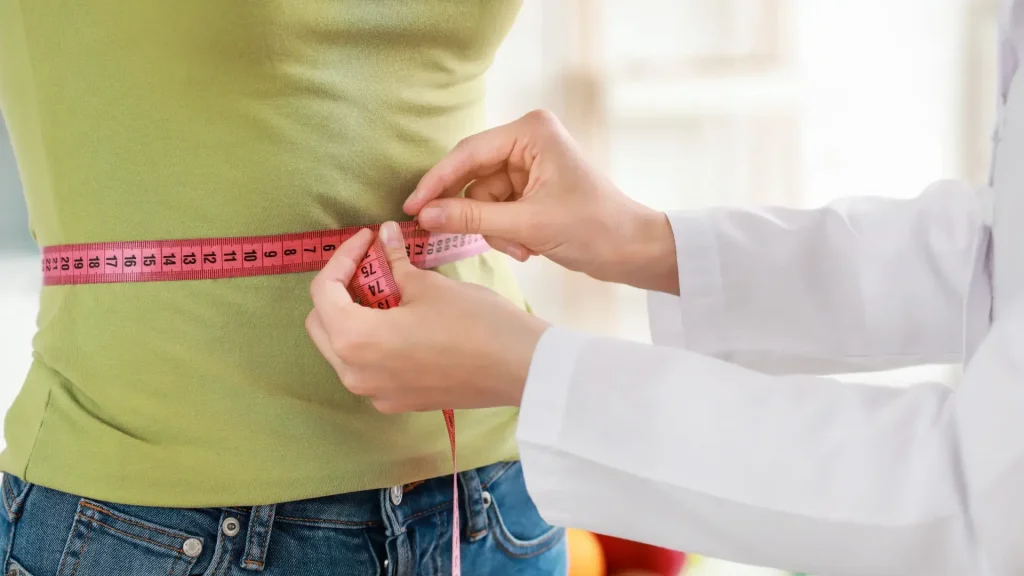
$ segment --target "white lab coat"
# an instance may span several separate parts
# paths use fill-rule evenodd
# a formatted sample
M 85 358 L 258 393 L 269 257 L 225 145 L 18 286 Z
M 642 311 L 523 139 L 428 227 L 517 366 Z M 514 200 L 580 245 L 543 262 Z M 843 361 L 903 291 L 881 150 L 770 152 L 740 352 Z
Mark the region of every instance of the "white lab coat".
M 940 181 L 913 200 L 849 199 L 816 210 L 716 210 L 670 215 L 677 247 L 681 296 L 650 295 L 653 347 L 552 328 L 537 347 L 523 399 L 518 436 L 527 485 L 543 516 L 549 521 L 731 560 L 821 575 L 1007 576 L 1024 574 L 1024 307 L 1017 296 L 1024 292 L 1024 73 L 1014 75 L 1024 40 L 1024 0 L 1005 1 L 1001 15 L 1001 86 L 994 166 L 989 187 Z M 817 375 L 964 361 L 966 374 L 957 390 L 925 382 L 903 389 L 845 383 Z

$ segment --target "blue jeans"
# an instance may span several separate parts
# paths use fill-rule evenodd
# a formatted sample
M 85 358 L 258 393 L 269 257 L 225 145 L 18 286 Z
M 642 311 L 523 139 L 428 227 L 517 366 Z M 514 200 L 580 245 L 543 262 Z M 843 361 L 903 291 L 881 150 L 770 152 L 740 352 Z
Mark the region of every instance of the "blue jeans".
M 0 513 L 0 543 L 4 572 L 7 576 L 346 576 L 381 575 L 398 576 L 450 574 L 451 526 L 451 476 L 428 480 L 419 484 L 267 506 L 190 509 L 175 509 L 121 505 L 87 499 L 24 482 L 7 474 L 2 484 L 3 509 Z M 495 574 L 564 575 L 567 571 L 564 531 L 544 523 L 527 494 L 519 463 L 501 463 L 459 474 L 462 523 L 462 572 L 468 576 Z

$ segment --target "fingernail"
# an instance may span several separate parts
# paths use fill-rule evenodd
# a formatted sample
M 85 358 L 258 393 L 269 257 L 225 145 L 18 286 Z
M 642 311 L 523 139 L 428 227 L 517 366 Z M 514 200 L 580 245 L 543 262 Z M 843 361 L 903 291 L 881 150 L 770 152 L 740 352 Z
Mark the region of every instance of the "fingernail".
M 418 190 L 410 194 L 404 202 L 403 205 L 403 209 L 407 209 L 415 200 L 417 200 L 420 194 Z
M 442 226 L 445 222 L 445 210 L 439 207 L 428 207 L 421 211 L 418 217 L 419 222 L 423 227 L 430 228 L 434 228 Z
M 402 247 L 404 241 L 398 224 L 394 222 L 386 222 L 381 228 L 381 239 L 385 245 L 393 248 Z

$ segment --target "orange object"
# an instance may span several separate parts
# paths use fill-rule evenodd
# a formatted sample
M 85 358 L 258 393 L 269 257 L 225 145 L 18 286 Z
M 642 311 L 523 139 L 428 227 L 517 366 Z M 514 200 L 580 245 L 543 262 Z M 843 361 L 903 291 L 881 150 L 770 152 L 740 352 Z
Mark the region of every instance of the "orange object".
M 569 567 L 568 576 L 606 576 L 606 565 L 604 552 L 600 541 L 597 536 L 587 531 L 576 529 L 567 529 L 567 539 Z

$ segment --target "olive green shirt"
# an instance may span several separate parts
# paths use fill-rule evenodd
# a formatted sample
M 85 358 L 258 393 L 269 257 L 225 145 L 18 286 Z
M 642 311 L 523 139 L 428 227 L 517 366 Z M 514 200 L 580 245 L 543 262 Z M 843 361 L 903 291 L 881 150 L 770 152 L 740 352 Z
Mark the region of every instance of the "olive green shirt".
M 0 0 L 0 100 L 22 176 L 33 234 L 39 245 L 278 234 L 374 223 L 402 217 L 401 205 L 422 174 L 461 138 L 482 128 L 485 72 L 519 8 L 519 1 L 497 0 Z M 0 469 L 35 483 L 84 496 L 131 504 L 187 507 L 264 504 L 394 485 L 452 472 L 442 414 L 383 415 L 345 389 L 304 332 L 312 273 L 217 280 L 45 287 L 42 292 L 32 369 L 6 420 Z M 459 465 L 466 469 L 516 457 L 514 409 L 457 412 Z M 442 268 L 448 276 L 489 286 L 522 305 L 522 298 L 502 256 L 492 253 Z

